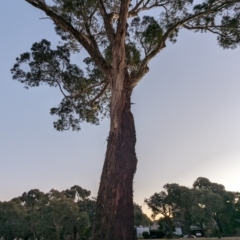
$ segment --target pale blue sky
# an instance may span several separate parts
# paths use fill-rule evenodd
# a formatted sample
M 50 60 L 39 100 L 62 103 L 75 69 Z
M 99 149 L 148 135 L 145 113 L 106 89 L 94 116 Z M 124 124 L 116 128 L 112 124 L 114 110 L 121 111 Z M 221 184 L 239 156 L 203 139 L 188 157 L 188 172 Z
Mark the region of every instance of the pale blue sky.
M 240 66 L 240 49 L 230 50 L 223 50 L 217 45 L 216 36 L 209 34 L 193 33 L 182 31 L 176 44 L 167 43 L 167 47 L 150 65 L 150 72 L 135 89 L 132 100 L 135 104 L 132 108 L 135 117 L 137 133 L 137 147 L 138 164 L 137 171 L 134 181 L 134 199 L 137 203 L 142 205 L 145 198 L 161 190 L 165 183 L 177 183 L 190 187 L 195 179 L 200 176 L 206 177 L 213 181 L 224 184 L 228 190 L 240 191 Z M 61 190 L 76 184 L 92 191 L 92 195 L 96 196 L 106 148 L 106 140 L 109 128 L 109 121 L 104 119 L 99 127 L 83 123 L 81 132 L 58 132 L 53 129 L 52 123 L 54 119 L 49 113 L 49 109 L 57 105 L 61 101 L 61 96 L 58 90 L 45 87 L 25 90 L 21 84 L 11 79 L 10 70 L 19 54 L 30 49 L 33 42 L 46 38 L 56 44 L 58 40 L 55 34 L 50 20 L 39 20 L 44 14 L 29 5 L 23 0 L 1 0 L 0 5 L 0 121 L 0 201 L 8 200 L 33 188 L 38 188 L 43 191 L 49 191 L 52 187 Z

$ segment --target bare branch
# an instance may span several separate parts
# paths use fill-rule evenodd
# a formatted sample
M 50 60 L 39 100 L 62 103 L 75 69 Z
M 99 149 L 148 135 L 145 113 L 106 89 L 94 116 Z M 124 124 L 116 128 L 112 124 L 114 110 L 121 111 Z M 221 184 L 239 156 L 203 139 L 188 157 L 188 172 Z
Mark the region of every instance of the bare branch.
M 38 19 L 41 19 L 39 20 L 51 19 L 50 17 L 42 17 Z
M 91 105 L 92 108 L 93 106 L 95 101 L 103 95 L 108 86 L 110 82 L 108 81 L 107 81 L 104 86 L 103 88 L 96 97 L 92 100 L 90 105 Z
M 210 26 L 204 27 L 190 26 L 186 24 L 184 24 L 183 27 L 189 30 L 201 30 L 208 31 L 214 34 L 221 36 L 223 38 L 227 38 L 231 36 L 228 36 L 228 37 L 220 32 L 219 29 L 224 28 L 228 28 L 224 26 Z M 239 29 L 239 28 L 240 27 L 236 28 Z
M 181 25 L 186 29 L 191 30 L 207 30 L 211 28 L 220 29 L 228 28 L 228 26 L 215 25 L 199 26 L 194 26 L 186 24 Z M 240 27 L 235 28 L 238 29 L 240 29 Z
M 102 84 L 106 82 L 105 80 L 103 81 L 102 81 L 98 83 L 92 85 L 86 88 L 80 92 L 76 92 L 69 97 L 73 98 L 77 98 L 83 94 L 84 93 L 85 93 L 93 88 L 94 88 L 101 85 Z
M 144 1 L 145 0 L 139 0 L 139 1 L 132 9 L 129 13 L 133 12 L 131 13 L 133 13 L 137 12 L 139 8 Z
M 164 2 L 162 1 L 158 1 L 156 0 L 153 4 L 148 6 L 148 5 L 150 1 L 151 0 L 147 0 L 144 4 L 144 0 L 142 0 L 138 2 L 135 7 L 130 10 L 128 14 L 128 18 L 134 17 L 138 15 L 140 12 L 148 10 L 151 10 L 152 8 L 161 7 L 165 8 L 166 11 L 165 5 L 169 2 L 166 1 Z M 142 4 L 142 8 L 141 6 Z
M 63 90 L 60 83 L 56 80 L 55 81 L 57 84 L 60 90 L 64 97 L 68 98 L 69 96 L 66 95 Z

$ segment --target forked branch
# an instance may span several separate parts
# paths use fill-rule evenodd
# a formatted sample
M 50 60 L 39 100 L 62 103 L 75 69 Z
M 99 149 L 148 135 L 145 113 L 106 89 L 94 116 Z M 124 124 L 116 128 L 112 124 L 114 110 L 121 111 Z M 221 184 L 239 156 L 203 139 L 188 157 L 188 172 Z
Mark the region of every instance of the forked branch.
M 107 75 L 110 67 L 105 60 L 101 54 L 97 45 L 93 40 L 92 36 L 89 36 L 82 32 L 83 31 L 80 32 L 76 29 L 68 22 L 61 16 L 54 12 L 50 7 L 46 5 L 44 1 L 40 0 L 24 0 L 33 6 L 45 12 L 54 22 L 57 25 L 65 31 L 66 31 L 73 35 L 85 49 L 101 70 Z
M 146 0 L 142 0 L 138 1 L 136 5 L 129 11 L 128 16 L 129 18 L 133 17 L 138 16 L 138 15 L 140 12 L 150 10 L 157 7 L 161 7 L 165 8 L 165 6 L 168 2 L 169 1 L 156 0 L 154 3 L 149 0 L 145 1 Z
M 144 58 L 141 63 L 139 67 L 139 69 L 132 77 L 131 86 L 134 88 L 146 73 L 147 66 L 150 60 L 153 58 L 166 46 L 165 43 L 167 40 L 175 30 L 181 27 L 190 28 L 191 28 L 187 23 L 193 20 L 201 17 L 205 15 L 212 14 L 219 12 L 235 3 L 239 3 L 239 1 L 237 0 L 233 0 L 231 1 L 226 1 L 214 6 L 214 7 L 207 9 L 207 10 L 188 15 L 187 17 L 175 23 L 166 30 L 161 39 L 158 43 L 156 47 L 147 55 Z M 216 32 L 212 29 L 208 29 L 209 31 L 211 30 L 211 32 L 219 34 L 220 33 Z
M 104 24 L 107 36 L 109 40 L 110 44 L 113 44 L 114 39 L 115 35 L 112 23 L 113 23 L 111 17 L 106 11 L 103 1 L 104 0 L 99 0 L 99 9 L 104 22 Z
M 75 98 L 75 99 L 79 97 L 83 94 L 96 87 L 101 85 L 107 81 L 104 81 L 106 80 L 102 81 L 98 83 L 96 83 L 86 88 L 81 91 L 76 92 L 70 95 L 72 96 L 69 97 L 74 98 Z
M 99 93 L 100 94 L 97 94 L 95 98 L 91 101 L 91 107 L 93 107 L 95 102 L 96 102 L 96 100 L 100 98 L 105 92 L 107 88 L 108 87 L 110 82 L 108 81 L 107 81 L 102 89 Z

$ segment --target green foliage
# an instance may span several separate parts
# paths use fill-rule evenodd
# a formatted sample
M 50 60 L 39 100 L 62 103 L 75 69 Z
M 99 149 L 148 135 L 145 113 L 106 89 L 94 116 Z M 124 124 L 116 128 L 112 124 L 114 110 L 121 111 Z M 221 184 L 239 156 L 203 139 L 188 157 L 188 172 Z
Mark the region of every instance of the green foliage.
M 98 3 L 98 1 L 96 0 L 90 0 L 86 1 L 82 0 L 54 0 L 53 2 L 55 3 L 53 7 L 54 11 L 61 16 L 67 21 L 73 25 L 76 29 L 80 30 L 87 27 L 91 28 L 91 31 L 97 32 L 101 28 L 98 21 L 97 17 L 93 14 L 95 10 Z M 55 29 L 56 32 L 66 44 L 70 51 L 74 53 L 79 53 L 82 48 L 81 43 L 73 36 L 68 32 L 64 30 L 56 24 Z M 88 17 L 91 16 L 91 19 Z
M 176 184 L 168 184 L 164 185 L 165 192 L 156 193 L 149 198 L 144 200 L 152 211 L 154 217 L 158 214 L 164 215 L 159 221 L 159 225 L 162 232 L 172 232 L 168 230 L 173 226 L 172 222 L 177 222 L 183 224 L 183 229 L 186 234 L 190 234 L 189 229 L 191 225 L 199 226 L 201 228 L 206 231 L 205 235 L 214 236 L 233 236 L 238 231 L 240 218 L 238 212 L 239 212 L 238 208 L 239 194 L 237 193 L 226 191 L 224 186 L 220 184 L 210 182 L 208 179 L 201 177 L 194 182 L 192 189 Z
M 225 235 L 230 236 L 235 234 L 237 230 L 237 225 L 238 219 L 236 215 L 237 210 L 236 199 L 238 199 L 238 194 L 233 192 L 226 191 L 224 186 L 220 184 L 210 182 L 207 178 L 198 178 L 193 185 L 194 189 L 198 190 L 196 193 L 198 197 L 197 203 L 202 209 L 201 217 L 200 221 L 207 223 L 209 227 L 213 229 L 212 232 L 218 235 L 223 236 Z
M 86 74 L 76 65 L 70 63 L 70 52 L 67 45 L 57 46 L 56 50 L 51 50 L 51 44 L 48 40 L 43 40 L 38 43 L 34 43 L 31 49 L 31 53 L 27 52 L 22 54 L 17 58 L 17 62 L 11 70 L 13 75 L 13 79 L 17 79 L 26 86 L 24 88 L 36 87 L 41 84 L 45 84 L 51 87 L 58 87 L 64 96 L 62 101 L 59 106 L 51 109 L 50 113 L 59 117 L 58 121 L 54 122 L 54 127 L 58 130 L 68 130 L 70 127 L 73 130 L 80 130 L 80 124 L 83 120 L 94 124 L 98 124 L 100 118 L 106 116 L 109 110 L 109 96 L 107 91 L 102 96 L 98 98 L 98 103 L 94 102 L 95 97 L 102 91 L 103 85 L 102 87 L 103 76 L 99 72 L 94 65 L 86 67 Z M 27 64 L 29 68 L 27 71 L 25 67 L 21 68 L 21 66 Z M 95 88 L 91 88 L 91 86 L 95 86 Z
M 70 236 L 75 236 L 74 240 L 80 240 L 84 239 L 90 226 L 89 214 L 86 209 L 80 208 L 78 203 L 82 201 L 87 201 L 87 200 L 91 192 L 76 185 L 70 188 L 70 192 L 75 190 L 76 195 L 81 194 L 81 198 L 77 198 L 77 196 L 69 197 L 69 189 L 61 192 L 53 189 L 48 193 L 44 193 L 36 189 L 31 190 L 22 194 L 23 195 L 8 202 L 0 203 L 0 236 L 4 236 L 7 239 L 19 238 L 26 239 L 41 239 L 43 238 L 48 240 L 57 239 L 69 239 Z
M 135 44 L 134 44 L 130 42 L 125 45 L 126 57 L 126 63 L 130 71 L 133 69 L 138 69 L 139 65 L 140 65 L 141 61 L 140 51 L 136 48 Z M 105 56 L 106 61 L 110 64 L 112 63 L 113 59 L 112 53 L 112 49 L 111 46 L 108 46 L 105 50 L 104 54 Z
M 108 0 L 102 1 L 102 5 L 96 0 L 56 0 L 50 1 L 28 0 L 27 2 L 46 13 L 54 21 L 56 34 L 60 36 L 62 42 L 55 50 L 51 49 L 51 44 L 46 40 L 33 44 L 31 51 L 21 55 L 12 69 L 13 78 L 24 84 L 26 88 L 39 86 L 43 84 L 58 88 L 64 97 L 58 106 L 51 109 L 50 114 L 58 116 L 58 120 L 54 123 L 54 127 L 59 131 L 71 129 L 80 131 L 80 124 L 84 122 L 99 124 L 100 120 L 109 115 L 110 99 L 112 94 L 110 80 L 114 82 L 115 77 L 111 76 L 112 58 L 117 56 L 112 56 L 112 47 L 119 36 L 116 35 L 118 28 L 121 1 L 114 1 Z M 219 45 L 224 48 L 234 48 L 240 43 L 240 23 L 239 2 L 234 0 L 227 1 L 215 0 L 204 0 L 196 3 L 192 0 L 181 0 L 151 1 L 131 1 L 128 10 L 128 17 L 124 36 L 125 48 L 125 55 L 121 57 L 125 62 L 125 66 L 133 79 L 135 87 L 147 71 L 149 61 L 157 55 L 166 45 L 166 41 L 176 42 L 179 31 L 183 29 L 198 32 L 210 32 L 216 35 Z M 83 47 L 89 55 L 84 61 L 88 65 L 83 71 L 79 66 L 70 62 L 70 58 L 73 53 L 79 53 Z M 158 15 L 156 15 L 152 9 L 157 9 Z
M 149 239 L 149 237 L 150 237 L 148 232 L 146 231 L 145 230 L 142 234 L 143 238 L 145 239 Z
M 154 18 L 155 17 L 148 16 L 144 16 L 142 19 L 139 17 L 133 19 L 131 23 L 131 30 L 133 34 L 137 37 L 136 39 L 138 40 L 140 45 L 144 50 L 145 54 L 147 54 L 153 50 L 161 40 L 163 33 L 163 31 L 159 24 Z
M 12 239 L 17 235 L 22 235 L 22 222 L 24 218 L 23 211 L 23 207 L 19 205 L 14 202 L 0 202 L 0 236 L 4 236 L 7 238 Z
M 129 101 L 134 88 L 149 70 L 148 65 L 151 60 L 166 47 L 168 41 L 175 43 L 180 30 L 184 29 L 197 32 L 210 32 L 216 35 L 219 45 L 224 48 L 235 48 L 240 42 L 240 3 L 236 0 L 204 0 L 200 1 L 186 0 L 149 0 L 129 1 L 109 0 L 100 1 L 96 0 L 26 0 L 29 4 L 42 11 L 54 22 L 56 33 L 61 39 L 60 45 L 53 50 L 49 41 L 45 40 L 33 44 L 30 52 L 22 53 L 11 70 L 14 79 L 24 84 L 26 88 L 39 86 L 45 84 L 51 87 L 57 87 L 63 95 L 63 99 L 57 107 L 51 108 L 50 114 L 57 115 L 58 119 L 54 124 L 55 128 L 60 131 L 71 129 L 80 131 L 80 123 L 85 122 L 93 124 L 99 124 L 100 120 L 108 115 L 115 116 L 111 123 L 118 136 L 122 113 L 128 111 L 126 102 Z M 155 194 L 145 201 L 152 210 L 154 216 L 160 213 L 165 218 L 161 225 L 165 228 L 171 229 L 168 221 L 173 217 L 188 226 L 192 223 L 207 223 L 217 225 L 217 231 L 223 234 L 235 231 L 233 220 L 236 215 L 236 205 L 230 193 L 226 192 L 222 186 L 206 181 L 202 179 L 194 190 L 174 184 L 165 185 L 164 191 Z M 7 231 L 9 236 L 20 235 L 24 238 L 33 235 L 33 239 L 41 235 L 45 239 L 61 239 L 70 232 L 83 238 L 83 228 L 89 228 L 86 215 L 82 212 L 75 213 L 78 206 L 92 213 L 93 202 L 88 200 L 88 192 L 75 186 L 64 192 L 52 190 L 47 196 L 36 190 L 24 194 L 20 200 L 23 205 L 23 222 L 28 223 L 22 233 Z M 81 52 L 82 47 L 88 55 L 84 60 L 86 66 L 84 70 L 70 61 L 72 54 Z M 8 230 L 14 225 L 17 232 L 19 228 L 13 216 L 9 222 L 8 218 L 1 220 Z M 119 152 L 114 143 L 107 146 L 114 150 L 113 155 Z M 126 190 L 132 191 L 132 183 L 128 182 Z M 227 217 L 227 211 L 231 211 L 231 218 Z M 134 153 L 135 144 L 131 144 L 132 149 Z M 112 164 L 105 164 L 106 169 Z M 113 219 L 107 215 L 105 219 Z M 129 198 L 129 205 L 133 201 Z M 13 203 L 19 205 L 18 200 Z M 108 181 L 113 181 L 115 176 Z M 82 219 L 80 224 L 77 219 Z
M 33 189 L 27 192 L 25 192 L 19 197 L 15 198 L 8 202 L 0 202 L 0 236 L 5 236 L 5 238 L 10 238 L 19 237 L 23 238 L 27 237 L 31 238 L 33 236 L 50 240 L 55 239 L 67 239 L 70 234 L 75 234 L 79 237 L 76 239 L 88 239 L 91 235 L 96 207 L 96 199 L 90 197 L 91 192 L 75 184 L 74 186 L 61 192 L 55 189 L 51 189 L 48 193 L 44 193 L 37 189 Z M 134 222 L 135 226 L 149 226 L 151 220 L 142 211 L 142 207 L 134 203 Z
M 38 203 L 41 198 L 43 197 L 44 193 L 40 192 L 38 189 L 33 189 L 28 192 L 24 192 L 20 198 L 19 200 L 23 203 L 24 207 L 30 212 L 32 212 Z
M 172 238 L 174 230 L 175 230 L 175 226 L 171 217 L 162 217 L 161 219 L 160 217 L 158 221 L 159 227 L 160 232 L 164 234 L 164 237 L 168 238 Z
M 89 197 L 91 193 L 91 192 L 87 190 L 80 187 L 80 186 L 75 185 L 69 189 L 65 190 L 64 195 L 65 193 L 66 197 L 71 198 L 77 201 L 83 200 Z
M 78 206 L 80 211 L 82 212 L 86 212 L 88 215 L 91 226 L 93 226 L 94 222 L 95 218 L 94 220 L 96 208 L 96 199 L 94 198 L 90 199 L 92 198 L 85 198 L 85 199 L 78 201 Z
M 135 203 L 134 204 L 134 226 L 149 226 L 151 222 L 151 221 L 148 217 L 147 215 L 142 212 L 142 207 Z
M 154 193 L 149 199 L 145 199 L 144 201 L 152 211 L 153 213 L 153 217 L 160 213 L 161 214 L 166 217 L 169 216 L 171 216 L 173 212 L 172 213 L 173 207 L 171 200 L 170 202 L 169 200 L 166 193 L 163 191 L 159 192 L 161 193 Z

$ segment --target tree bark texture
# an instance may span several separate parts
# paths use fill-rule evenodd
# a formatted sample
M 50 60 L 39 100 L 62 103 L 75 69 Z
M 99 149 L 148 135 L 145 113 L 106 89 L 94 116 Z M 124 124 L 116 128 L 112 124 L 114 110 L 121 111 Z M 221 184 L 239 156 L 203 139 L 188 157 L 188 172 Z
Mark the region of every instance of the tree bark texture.
M 133 201 L 133 178 L 136 170 L 137 160 L 135 151 L 136 137 L 134 119 L 130 109 L 131 105 L 130 101 L 132 90 L 127 86 L 126 81 L 123 81 L 124 85 L 120 92 L 117 93 L 118 98 L 118 102 L 114 101 L 114 107 L 111 108 L 111 129 L 109 134 L 106 155 L 101 178 L 97 201 L 97 207 L 95 217 L 95 223 L 92 240 L 134 240 L 134 224 Z M 111 98 L 116 100 L 114 96 Z M 116 126 L 116 121 L 118 126 L 116 129 Z

